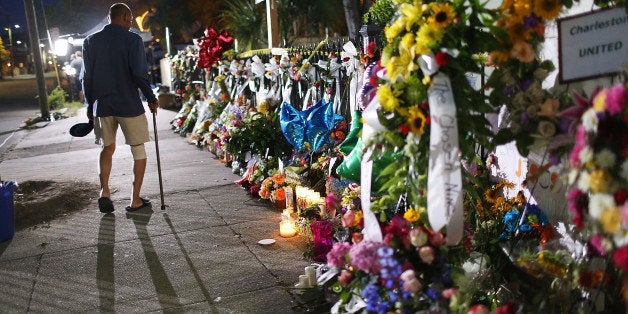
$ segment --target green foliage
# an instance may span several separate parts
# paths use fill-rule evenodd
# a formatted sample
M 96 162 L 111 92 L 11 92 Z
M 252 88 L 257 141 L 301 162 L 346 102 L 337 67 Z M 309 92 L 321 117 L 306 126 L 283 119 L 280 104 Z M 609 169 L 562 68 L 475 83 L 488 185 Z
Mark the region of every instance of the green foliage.
M 61 87 L 57 87 L 51 91 L 49 95 L 47 100 L 49 108 L 52 110 L 58 109 L 64 107 L 65 102 L 68 95 Z
M 227 0 L 224 5 L 228 8 L 222 14 L 221 18 L 229 32 L 238 40 L 240 44 L 245 50 L 258 49 L 265 45 L 264 41 L 259 39 L 266 38 L 265 33 L 266 28 L 264 24 L 264 17 L 263 6 L 256 6 L 253 0 Z
M 377 0 L 371 7 L 368 12 L 368 13 L 363 16 L 363 22 L 366 23 L 368 22 L 368 17 L 370 14 L 371 21 L 381 26 L 387 25 L 392 19 L 394 15 L 395 11 L 393 5 L 392 0 Z
M 231 137 L 228 141 L 227 150 L 230 153 L 243 158 L 249 151 L 252 155 L 265 156 L 267 155 L 280 158 L 289 155 L 292 150 L 292 146 L 287 141 L 280 128 L 279 116 L 277 112 L 272 112 L 267 115 L 257 112 L 252 115 L 249 121 L 243 121 L 238 131 L 232 131 Z

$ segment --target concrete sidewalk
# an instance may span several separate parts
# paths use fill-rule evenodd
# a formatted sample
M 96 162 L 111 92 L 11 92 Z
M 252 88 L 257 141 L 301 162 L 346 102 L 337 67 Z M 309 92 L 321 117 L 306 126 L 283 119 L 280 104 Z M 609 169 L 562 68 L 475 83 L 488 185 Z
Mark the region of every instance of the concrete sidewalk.
M 124 207 L 128 204 L 132 177 L 132 157 L 120 134 L 111 177 L 112 197 L 116 210 L 113 214 L 102 215 L 96 205 L 97 190 L 89 208 L 39 226 L 16 232 L 13 239 L 0 244 L 0 312 L 198 312 L 221 313 L 283 313 L 300 312 L 309 307 L 294 286 L 303 269 L 312 262 L 301 257 L 306 245 L 301 237 L 281 238 L 278 231 L 280 211 L 248 195 L 233 183 L 238 177 L 206 151 L 198 149 L 170 130 L 169 122 L 176 113 L 160 109 L 157 120 L 166 210 L 160 210 L 159 189 L 154 142 L 147 143 L 148 163 L 142 194 L 152 199 L 153 209 L 132 214 L 125 213 Z M 72 138 L 68 133 L 70 126 L 86 119 L 82 115 L 49 123 L 46 127 L 29 131 L 22 141 L 8 153 L 0 164 L 1 179 L 14 181 L 43 180 L 87 182 L 97 184 L 97 164 L 99 147 L 95 145 L 92 133 L 85 138 Z M 273 237 L 277 242 L 269 246 L 260 246 L 257 241 Z

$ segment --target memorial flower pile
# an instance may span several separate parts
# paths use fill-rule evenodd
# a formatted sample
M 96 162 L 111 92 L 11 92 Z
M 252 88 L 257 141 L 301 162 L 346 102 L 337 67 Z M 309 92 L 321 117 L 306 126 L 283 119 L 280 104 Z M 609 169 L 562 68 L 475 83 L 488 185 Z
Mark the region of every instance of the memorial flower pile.
M 364 145 L 374 149 L 374 159 L 394 153 L 394 161 L 388 164 L 378 173 L 374 173 L 383 183 L 377 192 L 381 197 L 373 203 L 372 210 L 380 214 L 383 220 L 389 219 L 403 197 L 408 207 L 425 205 L 426 171 L 428 163 L 431 127 L 435 122 L 440 124 L 444 121 L 433 121 L 429 99 L 430 87 L 435 94 L 441 88 L 432 84 L 433 77 L 445 74 L 453 87 L 452 91 L 458 134 L 461 161 L 470 161 L 477 157 L 477 145 L 491 148 L 489 124 L 482 113 L 494 112 L 482 92 L 470 84 L 468 73 L 481 73 L 482 62 L 481 53 L 498 44 L 491 34 L 481 31 L 487 21 L 482 20 L 491 14 L 480 3 L 460 1 L 393 1 L 393 9 L 397 12 L 384 31 L 387 43 L 383 50 L 379 67 L 371 71 L 370 84 L 377 89 L 377 99 L 380 105 L 377 110 L 379 126 L 371 119 L 365 117 L 365 123 L 374 127 L 379 131 Z
M 498 9 L 496 19 L 491 27 L 501 47 L 490 51 L 488 61 L 495 68 L 487 82 L 487 86 L 491 88 L 490 97 L 491 103 L 497 106 L 505 105 L 508 113 L 509 123 L 506 128 L 502 128 L 496 138 L 497 145 L 514 140 L 521 155 L 526 156 L 533 146 L 541 147 L 549 145 L 556 146 L 563 146 L 564 142 L 556 140 L 558 135 L 568 133 L 568 120 L 559 114 L 568 102 L 568 97 L 551 93 L 542 86 L 544 80 L 556 68 L 550 60 L 540 60 L 538 51 L 545 38 L 545 25 L 555 19 L 564 7 L 571 7 L 572 1 L 549 0 L 519 1 L 505 0 Z M 550 149 L 558 150 L 565 147 L 550 147 Z

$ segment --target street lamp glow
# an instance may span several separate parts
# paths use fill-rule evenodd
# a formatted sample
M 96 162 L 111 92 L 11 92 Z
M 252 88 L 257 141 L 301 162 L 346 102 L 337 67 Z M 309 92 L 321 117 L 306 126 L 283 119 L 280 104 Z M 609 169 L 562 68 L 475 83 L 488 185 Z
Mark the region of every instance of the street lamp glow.
M 17 39 L 16 44 L 20 45 L 18 44 L 22 44 L 22 41 L 18 40 Z
M 20 25 L 16 24 L 15 23 L 14 28 L 19 29 L 20 27 Z
M 69 44 L 67 40 L 62 38 L 55 41 L 54 48 L 54 52 L 56 56 L 64 56 L 67 54 L 69 46 Z

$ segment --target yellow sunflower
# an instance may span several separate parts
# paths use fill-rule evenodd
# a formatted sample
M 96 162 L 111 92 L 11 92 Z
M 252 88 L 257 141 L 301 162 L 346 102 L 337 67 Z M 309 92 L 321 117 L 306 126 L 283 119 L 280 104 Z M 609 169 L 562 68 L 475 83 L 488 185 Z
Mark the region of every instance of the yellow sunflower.
M 413 223 L 419 220 L 420 218 L 420 214 L 419 210 L 415 210 L 415 209 L 411 207 L 407 209 L 403 216 L 409 223 Z
M 428 19 L 428 23 L 434 27 L 442 30 L 451 24 L 456 16 L 456 13 L 454 8 L 451 4 L 447 3 L 432 2 L 430 5 L 433 13 Z
M 433 24 L 426 24 L 421 27 L 417 33 L 417 37 L 416 41 L 417 43 L 416 54 L 424 54 L 429 53 L 429 50 L 436 45 L 443 37 L 444 33 L 442 28 L 437 27 Z M 428 51 L 423 51 L 422 49 L 424 46 Z
M 562 8 L 560 1 L 556 0 L 534 0 L 534 14 L 546 20 L 551 20 L 557 17 L 560 12 L 561 12 Z
M 419 107 L 416 105 L 409 108 L 409 116 L 407 122 L 410 128 L 410 131 L 415 134 L 423 134 L 426 123 L 426 119 L 427 120 L 425 115 Z
M 377 91 L 377 95 L 383 109 L 389 112 L 394 112 L 399 106 L 401 101 L 397 98 L 403 92 L 399 91 L 395 91 L 390 85 L 381 85 Z

